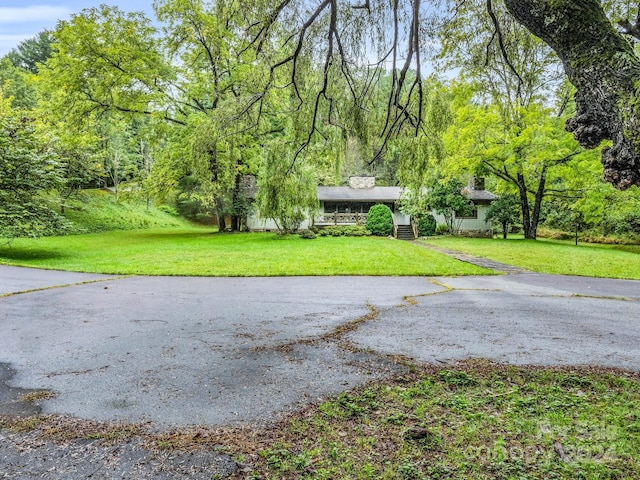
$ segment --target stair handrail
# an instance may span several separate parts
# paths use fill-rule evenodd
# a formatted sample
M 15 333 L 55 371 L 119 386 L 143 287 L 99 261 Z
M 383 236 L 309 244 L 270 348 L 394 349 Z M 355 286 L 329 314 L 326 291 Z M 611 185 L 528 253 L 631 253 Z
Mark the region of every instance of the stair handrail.
M 419 234 L 417 221 L 416 223 L 413 218 L 413 216 L 410 220 L 410 224 L 412 228 L 413 232 L 414 240 L 418 238 Z

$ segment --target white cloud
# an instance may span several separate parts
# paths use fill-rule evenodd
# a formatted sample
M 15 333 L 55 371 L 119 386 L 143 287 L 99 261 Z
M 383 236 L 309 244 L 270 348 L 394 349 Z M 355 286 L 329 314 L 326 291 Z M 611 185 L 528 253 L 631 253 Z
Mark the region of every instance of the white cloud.
M 14 24 L 35 22 L 48 21 L 55 21 L 70 14 L 72 11 L 65 7 L 42 5 L 37 6 L 17 7 L 0 7 L 0 24 Z
M 35 34 L 26 34 L 6 35 L 2 34 L 4 35 L 0 35 L 0 58 L 6 54 L 14 48 L 21 42 L 27 39 L 31 38 L 35 36 Z

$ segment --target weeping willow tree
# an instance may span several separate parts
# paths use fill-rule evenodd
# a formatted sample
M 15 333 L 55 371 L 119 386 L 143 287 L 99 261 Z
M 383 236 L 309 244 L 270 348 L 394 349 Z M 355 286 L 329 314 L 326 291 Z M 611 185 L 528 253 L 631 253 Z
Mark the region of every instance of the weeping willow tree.
M 258 178 L 258 192 L 256 198 L 260 217 L 272 219 L 275 223 L 280 233 L 288 234 L 297 232 L 305 219 L 313 218 L 318 210 L 318 201 L 314 168 L 299 158 L 293 163 L 291 156 L 273 149 L 264 158 Z
M 566 75 L 576 88 L 577 113 L 567 121 L 566 127 L 584 148 L 594 148 L 607 139 L 613 143 L 601 151 L 605 178 L 620 190 L 640 183 L 640 121 L 637 83 L 640 76 L 640 59 L 629 40 L 640 37 L 640 23 L 627 19 L 621 20 L 622 31 L 615 27 L 616 18 L 606 14 L 600 0 L 443 0 L 426 2 L 422 0 L 396 0 L 389 2 L 374 0 L 283 0 L 276 4 L 259 0 L 251 3 L 258 15 L 249 30 L 255 45 L 268 45 L 273 33 L 284 28 L 290 33 L 272 60 L 266 88 L 276 87 L 276 71 L 289 71 L 289 80 L 282 87 L 290 88 L 302 103 L 305 99 L 299 95 L 300 67 L 308 55 L 325 73 L 310 100 L 315 107 L 308 137 L 301 145 L 303 149 L 325 125 L 319 106 L 335 104 L 330 89 L 335 71 L 351 86 L 351 103 L 363 108 L 366 89 L 358 89 L 353 79 L 358 65 L 366 64 L 385 68 L 392 72 L 393 79 L 387 100 L 387 115 L 379 131 L 379 147 L 373 156 L 380 155 L 393 138 L 405 128 L 413 129 L 418 135 L 425 130 L 423 104 L 426 55 L 432 34 L 458 13 L 461 8 L 469 4 L 482 5 L 481 15 L 490 20 L 493 30 L 486 48 L 496 47 L 521 83 L 527 79 L 518 72 L 515 58 L 510 55 L 496 11 L 503 6 L 514 19 L 553 48 L 562 62 Z M 636 18 L 638 3 L 620 0 L 605 2 L 609 12 L 626 4 L 629 18 Z

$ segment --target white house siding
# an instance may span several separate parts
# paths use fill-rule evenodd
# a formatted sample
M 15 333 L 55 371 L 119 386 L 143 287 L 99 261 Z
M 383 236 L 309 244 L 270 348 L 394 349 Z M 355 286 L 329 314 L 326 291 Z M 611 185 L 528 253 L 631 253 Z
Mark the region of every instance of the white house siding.
M 264 219 L 259 217 L 254 213 L 247 218 L 247 228 L 251 231 L 277 231 L 278 227 L 272 219 Z M 300 229 L 309 229 L 309 220 L 305 220 L 300 224 Z
M 491 222 L 485 221 L 488 205 L 477 205 L 477 218 L 471 218 L 457 219 L 455 224 L 459 226 L 459 234 L 471 236 L 492 236 L 492 227 Z M 433 212 L 432 213 L 436 220 L 437 224 L 446 224 L 444 216 Z
M 395 211 L 397 212 L 393 212 L 394 217 L 397 225 L 408 225 L 411 223 L 410 216 L 399 211 Z

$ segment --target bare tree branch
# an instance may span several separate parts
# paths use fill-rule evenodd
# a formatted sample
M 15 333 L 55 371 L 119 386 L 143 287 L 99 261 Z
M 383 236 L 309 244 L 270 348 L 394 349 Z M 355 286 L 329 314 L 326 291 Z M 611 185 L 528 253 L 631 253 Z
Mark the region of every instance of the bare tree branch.
M 524 85 L 524 81 L 510 60 L 504 44 L 503 34 L 497 17 L 493 9 L 492 0 L 486 0 L 487 10 L 494 25 L 497 36 L 498 42 L 502 57 L 509 68 L 516 77 L 518 81 L 517 94 L 518 99 L 521 95 L 522 87 Z

